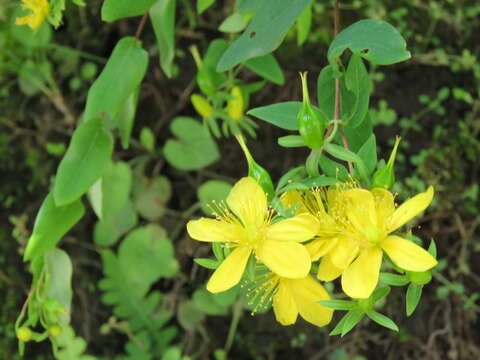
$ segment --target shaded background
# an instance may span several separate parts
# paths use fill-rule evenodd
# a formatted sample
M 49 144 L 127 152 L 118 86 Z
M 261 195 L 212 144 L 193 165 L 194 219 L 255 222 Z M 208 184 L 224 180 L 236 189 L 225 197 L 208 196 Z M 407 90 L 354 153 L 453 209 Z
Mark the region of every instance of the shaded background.
M 398 324 L 402 331 L 393 333 L 365 320 L 344 338 L 328 336 L 328 329 L 317 329 L 300 319 L 295 326 L 283 327 L 276 323 L 272 313 L 252 317 L 248 311 L 242 312 L 229 359 L 419 359 L 480 359 L 479 333 L 480 257 L 478 183 L 480 148 L 480 100 L 479 31 L 480 3 L 476 1 L 407 0 L 389 1 L 341 1 L 341 22 L 343 27 L 363 18 L 381 19 L 394 25 L 406 39 L 413 58 L 396 66 L 369 68 L 374 87 L 371 104 L 380 157 L 388 157 L 395 135 L 403 137 L 397 161 L 397 190 L 404 199 L 432 184 L 436 190 L 435 202 L 416 227 L 415 234 L 426 240 L 436 239 L 440 262 L 416 312 L 408 319 L 404 313 L 404 288 L 394 288 L 382 310 Z M 31 279 L 21 259 L 36 214 L 61 157 L 61 144 L 67 145 L 76 120 L 83 110 L 87 90 L 95 78 L 87 73 L 99 71 L 118 39 L 134 33 L 140 19 L 133 18 L 106 24 L 100 21 L 101 1 L 89 1 L 87 8 L 67 7 L 64 26 L 54 33 L 47 51 L 35 52 L 18 40 L 11 40 L 11 12 L 17 2 L 4 0 L 0 5 L 0 256 L 0 354 L 2 359 L 17 359 L 13 324 L 26 297 Z M 133 137 L 138 139 L 141 127 L 150 127 L 156 135 L 157 150 L 144 170 L 147 177 L 166 176 L 173 194 L 166 199 L 164 215 L 155 222 L 165 228 L 174 244 L 181 271 L 172 279 L 161 281 L 153 287 L 164 294 L 174 314 L 170 322 L 179 328 L 174 341 L 188 354 L 200 359 L 214 358 L 213 351 L 224 346 L 232 316 L 201 316 L 190 324 L 177 311 L 207 279 L 210 271 L 193 264 L 192 257 L 207 257 L 209 246 L 191 241 L 183 230 L 188 209 L 197 202 L 196 189 L 208 179 L 220 179 L 233 183 L 247 172 L 243 155 L 233 139 L 220 139 L 221 160 L 203 170 L 185 173 L 172 168 L 161 156 L 161 147 L 171 135 L 168 126 L 173 117 L 180 115 L 196 116 L 189 102 L 189 95 L 196 90 L 195 79 L 196 68 L 187 48 L 195 43 L 203 52 L 211 40 L 223 36 L 216 28 L 232 10 L 233 3 L 220 1 L 199 17 L 194 16 L 194 2 L 178 1 L 176 38 L 178 75 L 168 80 L 160 70 L 152 27 L 148 23 L 140 39 L 152 56 L 142 87 Z M 89 353 L 111 359 L 122 352 L 127 335 L 114 331 L 100 335 L 111 315 L 111 308 L 101 302 L 97 283 L 102 277 L 102 262 L 91 237 L 96 216 L 90 211 L 60 244 L 71 256 L 74 266 L 74 301 L 72 324 L 77 334 L 87 340 Z M 296 35 L 292 30 L 275 54 L 284 71 L 286 82 L 282 87 L 269 84 L 251 98 L 250 108 L 300 98 L 301 92 L 298 71 L 309 70 L 312 89 L 317 74 L 326 63 L 326 51 L 332 39 L 331 3 L 317 0 L 314 5 L 314 21 L 308 41 L 301 48 L 296 45 Z M 265 123 L 259 123 L 258 138 L 248 142 L 257 161 L 270 171 L 274 179 L 305 160 L 306 150 L 285 149 L 276 145 L 276 138 L 285 134 Z M 59 91 L 46 95 L 22 77 L 19 67 L 31 58 L 34 65 L 49 63 Z M 136 140 L 128 151 L 116 150 L 115 159 L 127 161 L 150 154 Z M 28 344 L 27 359 L 51 359 L 48 343 Z M 258 80 L 256 75 L 244 69 L 240 75 L 246 82 Z

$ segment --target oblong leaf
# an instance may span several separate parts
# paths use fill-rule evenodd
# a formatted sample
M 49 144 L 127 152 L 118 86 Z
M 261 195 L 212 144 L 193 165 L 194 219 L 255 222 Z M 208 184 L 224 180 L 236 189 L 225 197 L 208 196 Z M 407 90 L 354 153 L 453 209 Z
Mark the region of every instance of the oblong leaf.
M 173 75 L 173 62 L 175 51 L 175 20 L 176 0 L 158 0 L 151 8 L 149 12 L 150 19 L 152 23 L 160 55 L 160 64 L 162 69 L 169 78 Z
M 24 255 L 25 261 L 41 256 L 48 251 L 56 246 L 56 245 L 67 232 L 83 217 L 85 210 L 82 202 L 78 200 L 67 205 L 59 206 L 55 205 L 53 194 L 49 193 L 44 200 L 36 218 L 32 234 L 29 239 Z
M 352 310 L 356 308 L 357 308 L 357 304 L 355 302 L 344 300 L 322 300 L 317 303 L 323 306 L 336 310 Z
M 275 57 L 271 53 L 266 55 L 262 56 L 250 59 L 251 60 L 246 61 L 244 65 L 251 70 L 264 78 L 278 85 L 283 85 L 285 80 L 282 70 Z
M 142 48 L 139 40 L 133 37 L 125 37 L 118 42 L 102 72 L 88 91 L 84 119 L 88 120 L 103 113 L 107 113 L 112 120 L 117 113 L 121 110 L 127 100 L 138 88 L 145 74 L 148 63 L 148 53 Z
M 398 332 L 399 330 L 398 326 L 389 318 L 386 316 L 373 310 L 370 310 L 366 312 L 366 313 L 369 318 L 378 324 L 385 327 Z
M 297 101 L 292 101 L 288 102 L 283 102 L 265 106 L 255 108 L 248 111 L 247 114 L 254 116 L 262 120 L 272 124 L 283 129 L 290 130 L 297 130 L 297 115 L 300 110 L 302 103 Z
M 383 21 L 377 20 L 368 19 L 361 20 L 347 27 L 334 39 L 329 48 L 327 56 L 330 63 L 335 64 L 337 58 L 348 48 L 354 53 L 360 54 L 364 58 L 377 65 L 389 65 L 409 59 L 411 56 L 410 52 L 406 50 L 406 42 L 398 31 L 391 25 Z
M 101 16 L 103 21 L 111 22 L 119 19 L 141 15 L 147 12 L 151 6 L 155 3 L 156 0 L 137 0 L 133 1 L 129 0 L 105 0 L 102 7 L 101 12 Z
M 273 51 L 280 45 L 288 30 L 306 6 L 310 4 L 313 0 L 262 0 L 257 11 L 248 27 L 238 39 L 234 41 L 223 55 L 217 66 L 217 71 L 225 71 L 246 60 L 267 54 Z
M 79 199 L 102 175 L 105 169 L 109 164 L 113 149 L 114 141 L 110 132 L 105 129 L 103 119 L 98 117 L 82 123 L 75 131 L 67 151 L 58 168 L 54 188 L 54 199 L 57 206 L 65 205 Z

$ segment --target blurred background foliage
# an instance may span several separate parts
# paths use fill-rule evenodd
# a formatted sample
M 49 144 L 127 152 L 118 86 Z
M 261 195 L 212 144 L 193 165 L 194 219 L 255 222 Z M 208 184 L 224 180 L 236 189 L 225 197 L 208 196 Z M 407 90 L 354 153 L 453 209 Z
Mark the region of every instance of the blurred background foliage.
M 227 350 L 231 359 L 418 359 L 480 359 L 479 331 L 480 241 L 479 169 L 480 159 L 480 47 L 478 43 L 480 3 L 474 0 L 392 0 L 341 1 L 341 23 L 345 26 L 363 18 L 381 19 L 394 25 L 406 39 L 413 59 L 387 68 L 369 68 L 374 85 L 371 114 L 381 155 L 387 157 L 396 134 L 402 137 L 397 162 L 397 191 L 403 199 L 434 184 L 437 192 L 434 205 L 414 231 L 424 239 L 436 238 L 440 262 L 414 316 L 405 318 L 402 294 L 394 289 L 382 311 L 397 322 L 402 330 L 395 334 L 365 322 L 345 338 L 329 337 L 327 329 L 318 329 L 300 321 L 293 327 L 282 327 L 275 323 L 272 314 L 251 316 L 234 293 L 214 297 L 202 288 L 210 272 L 191 261 L 195 257 L 205 257 L 210 246 L 191 242 L 184 230 L 185 221 L 206 211 L 199 203 L 228 193 L 229 185 L 248 171 L 240 149 L 232 139 L 220 139 L 211 148 L 211 166 L 186 173 L 165 160 L 162 146 L 173 136 L 169 128 L 173 118 L 196 115 L 189 100 L 196 88 L 194 59 L 186 49 L 195 44 L 203 54 L 211 40 L 225 35 L 217 30 L 234 7 L 233 1 L 219 1 L 198 17 L 192 0 L 178 0 L 176 35 L 176 63 L 171 80 L 163 74 L 156 61 L 151 61 L 140 95 L 131 148 L 115 153 L 115 160 L 129 163 L 132 192 L 119 218 L 96 221 L 92 211 L 60 244 L 70 254 L 73 264 L 73 293 L 72 322 L 77 338 L 75 351 L 67 359 L 80 359 L 84 349 L 101 359 L 110 359 L 126 353 L 125 359 L 180 359 L 180 352 L 196 359 L 223 359 Z M 31 278 L 21 260 L 32 223 L 85 102 L 86 91 L 101 70 L 118 38 L 135 33 L 139 17 L 107 24 L 100 21 L 101 0 L 90 0 L 86 8 L 67 6 L 64 24 L 55 32 L 46 24 L 34 40 L 24 28 L 12 25 L 19 1 L 0 0 L 0 231 L 0 359 L 18 359 L 13 325 L 27 294 Z M 319 72 L 326 63 L 326 51 L 332 39 L 332 8 L 329 2 L 314 1 L 311 33 L 300 47 L 294 27 L 275 54 L 285 74 L 285 86 L 269 83 L 250 99 L 250 107 L 301 98 L 298 71 Z M 276 143 L 279 130 L 260 122 L 256 139 L 249 142 L 256 160 L 268 168 L 274 179 L 303 160 L 305 151 L 280 148 Z M 51 359 L 48 343 L 28 344 L 26 359 Z M 154 60 L 158 51 L 150 23 L 140 38 Z M 126 280 L 141 281 L 129 294 L 131 309 L 119 300 Z M 256 76 L 246 68 L 238 75 L 247 82 Z M 137 225 L 141 227 L 129 233 L 117 248 L 119 238 Z M 152 233 L 163 242 L 152 245 L 149 239 Z M 71 344 L 74 334 L 65 334 Z

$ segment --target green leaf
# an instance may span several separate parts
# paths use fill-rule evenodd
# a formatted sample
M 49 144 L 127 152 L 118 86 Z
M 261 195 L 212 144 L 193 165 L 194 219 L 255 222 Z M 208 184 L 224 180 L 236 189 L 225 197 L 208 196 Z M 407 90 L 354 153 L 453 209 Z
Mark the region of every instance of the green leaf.
M 218 29 L 222 32 L 229 33 L 236 33 L 241 31 L 245 29 L 245 28 L 248 24 L 250 17 L 246 15 L 239 13 L 236 12 L 228 16 L 220 25 Z
M 224 250 L 221 243 L 217 242 L 214 242 L 211 244 L 212 250 L 217 260 L 221 262 L 221 260 L 222 262 L 225 258 Z
M 344 300 L 324 300 L 317 302 L 317 303 L 325 307 L 330 308 L 336 310 L 352 310 L 357 308 L 357 304 L 355 302 Z
M 184 329 L 192 331 L 202 322 L 206 314 L 196 306 L 193 301 L 185 301 L 180 303 L 177 310 L 177 319 L 180 324 Z
M 368 111 L 371 88 L 369 75 L 360 56 L 361 55 L 353 54 L 348 65 L 345 75 L 345 82 L 348 90 L 350 90 L 354 95 L 354 99 L 353 106 L 347 109 L 349 115 L 345 116 L 341 115 L 345 125 L 349 125 L 355 128 L 362 123 Z
M 225 71 L 246 60 L 268 54 L 277 48 L 281 43 L 288 30 L 306 6 L 310 4 L 313 0 L 263 0 L 249 25 L 242 35 L 231 44 L 220 60 L 217 66 L 217 71 Z
M 135 181 L 133 191 L 133 197 L 135 208 L 140 214 L 140 215 L 149 220 L 153 221 L 157 220 L 165 214 L 166 203 L 171 199 L 172 187 L 169 179 L 163 176 L 158 176 L 158 177 L 151 179 L 144 177 L 136 178 Z
M 218 293 L 213 294 L 213 298 L 216 303 L 222 306 L 228 307 L 234 304 L 236 300 L 239 293 L 240 287 L 239 285 L 233 287 L 228 290 Z
M 144 148 L 148 150 L 150 152 L 154 152 L 155 148 L 155 135 L 151 129 L 147 127 L 143 127 L 141 130 L 140 135 L 140 142 Z
M 63 307 L 63 311 L 58 315 L 62 318 L 62 323 L 69 323 L 72 297 L 72 289 L 71 285 L 72 273 L 72 263 L 67 253 L 62 250 L 55 248 L 53 248 L 45 254 L 45 263 L 47 274 L 47 298 L 55 299 Z
M 342 181 L 346 181 L 349 177 L 349 173 L 345 166 L 337 162 L 332 160 L 326 156 L 322 155 L 319 160 L 320 167 L 325 174 L 331 178 L 335 178 Z
M 277 185 L 277 190 L 282 188 L 286 185 L 291 182 L 298 182 L 305 178 L 307 175 L 305 168 L 306 167 L 302 165 L 291 169 L 281 177 Z
M 406 50 L 406 42 L 398 31 L 391 25 L 383 21 L 378 20 L 366 19 L 357 22 L 347 27 L 334 39 L 329 48 L 327 56 L 329 61 L 332 65 L 336 63 L 336 59 L 348 48 L 355 54 L 359 54 L 364 58 L 376 65 L 388 65 L 407 60 L 411 57 L 410 52 Z
M 87 121 L 105 112 L 113 119 L 119 111 L 123 111 L 127 100 L 138 88 L 145 74 L 148 63 L 148 53 L 142 48 L 139 40 L 133 37 L 125 37 L 120 40 L 115 47 L 108 61 L 103 70 L 88 92 L 86 106 L 83 118 Z
M 265 106 L 255 108 L 248 111 L 247 114 L 254 116 L 262 120 L 272 124 L 283 129 L 290 130 L 297 130 L 297 115 L 301 108 L 302 103 L 297 101 L 292 101 L 288 102 L 283 102 Z
M 87 347 L 86 341 L 80 337 L 76 337 L 73 329 L 69 326 L 62 326 L 62 331 L 60 335 L 56 338 L 56 343 L 58 344 L 59 348 L 54 357 L 58 360 L 96 360 L 96 358 L 88 355 L 83 355 Z
M 152 23 L 160 55 L 160 65 L 168 78 L 172 77 L 173 73 L 173 61 L 175 53 L 175 20 L 176 0 L 159 0 L 150 8 L 149 13 L 150 19 Z
M 435 241 L 432 239 L 430 243 L 428 248 L 428 252 L 435 258 L 437 258 L 437 249 Z
M 133 205 L 129 200 L 123 207 L 123 208 L 115 213 L 109 213 L 96 223 L 94 230 L 94 241 L 97 246 L 109 246 L 114 245 L 119 238 L 137 225 L 138 221 L 138 217 Z
M 358 152 L 361 147 L 368 139 L 373 133 L 373 129 L 372 124 L 369 113 L 368 112 L 365 118 L 362 123 L 358 127 L 354 128 L 350 126 L 345 126 L 344 128 L 346 137 L 351 150 L 354 152 Z
M 196 258 L 195 257 L 194 262 L 203 267 L 209 269 L 213 270 L 217 269 L 220 264 L 220 262 L 214 259 L 206 258 Z
M 209 315 L 225 315 L 228 311 L 228 307 L 218 304 L 214 299 L 211 293 L 204 289 L 197 289 L 194 293 L 192 298 L 193 302 L 198 309 L 205 313 Z
M 407 316 L 408 316 L 412 315 L 416 308 L 419 303 L 422 293 L 423 286 L 416 285 L 412 283 L 411 282 L 407 289 L 406 298 L 406 312 Z
M 202 184 L 197 190 L 197 196 L 201 203 L 202 211 L 207 215 L 211 215 L 216 212 L 214 203 L 220 203 L 226 199 L 232 187 L 231 185 L 223 181 L 215 180 L 211 180 Z
M 317 177 L 308 178 L 298 182 L 292 182 L 288 184 L 279 190 L 278 191 L 279 194 L 289 190 L 305 190 L 310 189 L 314 187 L 320 187 L 329 186 L 338 183 L 338 180 L 335 178 L 322 175 Z
M 236 7 L 238 12 L 243 13 L 241 14 L 253 13 L 257 11 L 261 3 L 261 1 L 255 0 L 237 0 L 236 3 Z
M 56 206 L 53 198 L 53 194 L 49 193 L 43 202 L 36 218 L 32 234 L 29 239 L 24 256 L 25 261 L 40 257 L 45 253 L 56 246 L 60 240 L 82 217 L 85 211 L 82 202 L 78 200 L 67 205 L 63 206 Z
M 171 132 L 179 139 L 168 139 L 164 148 L 164 154 L 167 161 L 177 169 L 187 171 L 201 169 L 215 162 L 219 159 L 219 154 L 217 146 L 203 126 L 194 119 L 187 117 L 176 117 L 170 125 Z
M 199 15 L 201 14 L 207 9 L 215 3 L 215 0 L 197 0 L 196 6 L 197 12 Z
M 355 167 L 359 170 L 360 177 L 365 184 L 369 185 L 370 182 L 368 174 L 368 170 L 364 162 L 358 155 L 347 149 L 341 146 L 329 143 L 324 145 L 324 149 L 330 154 L 335 157 L 341 160 L 352 162 L 357 166 Z
M 377 165 L 377 156 L 376 139 L 373 132 L 367 140 L 358 151 L 358 155 L 364 162 L 367 168 L 369 174 L 373 173 Z
M 308 5 L 302 12 L 298 18 L 296 23 L 297 33 L 297 44 L 300 46 L 305 42 L 310 32 L 312 21 L 312 9 L 311 5 Z
M 288 148 L 303 147 L 307 146 L 304 141 L 301 135 L 288 135 L 287 136 L 283 136 L 278 138 L 277 141 L 278 145 Z
M 272 54 L 268 54 L 263 56 L 257 57 L 246 61 L 244 65 L 251 70 L 266 79 L 278 85 L 283 85 L 285 80 L 282 70 L 274 56 Z
M 182 360 L 182 350 L 178 347 L 169 347 L 163 354 L 161 360 Z
M 109 164 L 113 149 L 114 141 L 110 132 L 105 129 L 103 119 L 99 117 L 87 121 L 83 121 L 73 134 L 70 144 L 64 157 L 60 163 L 58 168 L 53 191 L 56 205 L 59 206 L 65 205 L 79 199 L 103 174 Z
M 371 294 L 370 299 L 372 302 L 372 304 L 374 304 L 381 299 L 386 296 L 390 293 L 391 289 L 389 286 L 384 286 L 378 288 Z
M 334 117 L 336 77 L 339 74 L 335 74 L 334 68 L 331 64 L 322 69 L 317 80 L 317 99 L 320 110 L 327 120 L 332 120 Z M 354 94 L 348 90 L 345 84 L 345 78 L 342 74 L 339 79 L 340 83 L 340 114 L 342 118 L 347 114 L 351 108 L 354 101 Z
M 122 162 L 110 163 L 105 171 L 102 178 L 97 181 L 89 190 L 89 198 L 95 212 L 100 219 L 103 219 L 106 215 L 116 213 L 124 207 L 129 198 L 132 182 L 132 176 L 130 168 L 127 163 Z
M 403 275 L 394 274 L 388 273 L 380 273 L 379 281 L 392 286 L 403 286 L 409 283 L 409 280 Z
M 391 319 L 384 315 L 373 310 L 370 310 L 366 312 L 366 313 L 369 318 L 380 325 L 390 329 L 398 332 L 399 331 L 398 327 Z
M 348 333 L 356 325 L 361 321 L 365 314 L 362 310 L 351 310 L 346 314 L 344 323 L 342 328 L 341 337 L 342 337 Z
M 101 17 L 103 21 L 110 22 L 120 19 L 130 17 L 138 16 L 146 13 L 155 2 L 157 0 L 137 0 L 133 1 L 129 0 L 105 0 L 101 9 Z
M 118 258 L 124 268 L 129 270 L 128 277 L 132 282 L 139 281 L 135 279 L 141 278 L 144 283 L 152 284 L 161 277 L 169 278 L 175 275 L 178 270 L 179 266 L 174 254 L 174 249 L 170 240 L 166 238 L 156 238 L 150 228 L 142 227 L 131 232 L 120 245 L 118 253 Z
M 328 334 L 331 336 L 336 335 L 340 335 L 342 332 L 343 327 L 347 318 L 349 314 L 349 312 L 347 312 L 337 324 L 333 330 Z
M 114 118 L 113 123 L 117 124 L 118 131 L 123 149 L 127 149 L 129 147 L 131 135 L 134 123 L 138 101 L 140 86 L 137 89 L 133 91 L 123 103 Z

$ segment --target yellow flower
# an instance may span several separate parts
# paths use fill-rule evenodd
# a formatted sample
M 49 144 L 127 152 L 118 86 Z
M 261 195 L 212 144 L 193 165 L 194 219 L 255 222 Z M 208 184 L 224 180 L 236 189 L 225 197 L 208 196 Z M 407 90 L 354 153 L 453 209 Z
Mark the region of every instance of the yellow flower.
M 238 181 L 232 189 L 226 201 L 229 209 L 224 206 L 219 209 L 221 213 L 216 215 L 217 219 L 202 218 L 198 220 L 188 221 L 187 230 L 190 236 L 195 240 L 211 242 L 226 242 L 233 250 L 230 254 L 215 271 L 206 286 L 209 291 L 215 293 L 227 290 L 239 282 L 244 272 L 248 259 L 253 252 L 258 260 L 267 266 L 270 270 L 283 277 L 290 278 L 304 278 L 310 270 L 311 262 L 309 254 L 305 247 L 299 243 L 311 239 L 317 232 L 317 221 L 311 214 L 301 214 L 272 224 L 273 212 L 268 206 L 265 192 L 253 178 L 245 177 Z
M 307 246 L 313 260 L 324 255 L 319 267 L 318 278 L 324 281 L 331 281 L 342 274 L 342 289 L 351 298 L 369 298 L 377 284 L 384 251 L 396 265 L 405 270 L 419 272 L 429 270 L 438 263 L 427 251 L 410 241 L 391 234 L 418 214 L 425 210 L 432 201 L 434 191 L 431 185 L 426 192 L 417 195 L 395 209 L 394 198 L 390 192 L 379 187 L 370 191 L 362 189 L 352 189 L 335 192 L 334 206 L 336 213 L 331 217 L 335 222 L 336 229 L 329 237 L 319 238 Z
M 48 14 L 49 10 L 49 5 L 48 0 L 22 0 L 23 6 L 26 9 L 30 10 L 32 13 L 22 17 L 16 18 L 16 25 L 27 25 L 34 30 L 40 27 L 44 21 Z
M 315 280 L 309 275 L 300 279 L 288 279 L 270 272 L 262 275 L 254 282 L 254 286 L 250 291 L 254 293 L 250 302 L 251 304 L 255 303 L 259 306 L 265 306 L 265 302 L 272 301 L 273 310 L 277 321 L 285 326 L 294 324 L 299 314 L 305 320 L 319 327 L 327 325 L 332 320 L 333 310 L 319 305 L 318 302 L 322 300 L 329 300 L 330 298 L 327 292 L 320 283 Z

